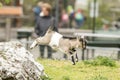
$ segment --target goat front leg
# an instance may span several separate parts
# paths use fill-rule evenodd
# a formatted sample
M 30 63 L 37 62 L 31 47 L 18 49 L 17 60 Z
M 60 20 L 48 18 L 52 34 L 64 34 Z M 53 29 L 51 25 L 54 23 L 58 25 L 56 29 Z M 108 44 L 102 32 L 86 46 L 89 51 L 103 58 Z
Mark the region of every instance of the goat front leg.
M 76 62 L 78 62 L 78 57 L 77 52 L 75 52 Z
M 72 56 L 71 54 L 72 64 L 75 65 L 75 62 L 73 54 Z
M 73 65 L 75 65 L 75 60 L 72 52 L 70 52 L 71 56 L 71 60 Z
M 78 62 L 78 58 L 77 51 L 74 47 L 72 50 L 72 52 L 76 53 L 75 54 L 75 61 Z

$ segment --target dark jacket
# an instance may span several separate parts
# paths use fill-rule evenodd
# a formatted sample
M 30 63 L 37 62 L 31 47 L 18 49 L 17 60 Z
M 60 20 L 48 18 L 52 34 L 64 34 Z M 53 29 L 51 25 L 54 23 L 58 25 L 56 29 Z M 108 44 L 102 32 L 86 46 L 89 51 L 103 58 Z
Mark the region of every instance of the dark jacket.
M 44 36 L 49 27 L 52 26 L 53 27 L 53 31 L 59 32 L 58 31 L 58 30 L 56 26 L 55 25 L 55 19 L 54 18 L 50 16 L 46 16 L 42 17 L 39 16 L 38 20 L 37 21 L 35 29 L 35 33 L 39 36 Z
M 41 11 L 41 7 L 37 6 L 33 8 L 33 10 L 35 17 L 35 23 L 36 23 L 38 18 Z

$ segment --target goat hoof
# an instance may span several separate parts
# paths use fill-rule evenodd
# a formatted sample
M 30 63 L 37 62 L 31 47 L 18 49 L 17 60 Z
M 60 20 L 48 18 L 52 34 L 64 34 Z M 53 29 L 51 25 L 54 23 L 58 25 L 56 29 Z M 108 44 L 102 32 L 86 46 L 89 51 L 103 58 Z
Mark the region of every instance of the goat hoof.
M 75 63 L 72 63 L 72 65 L 75 65 Z
M 78 62 L 78 59 L 76 59 L 76 62 Z

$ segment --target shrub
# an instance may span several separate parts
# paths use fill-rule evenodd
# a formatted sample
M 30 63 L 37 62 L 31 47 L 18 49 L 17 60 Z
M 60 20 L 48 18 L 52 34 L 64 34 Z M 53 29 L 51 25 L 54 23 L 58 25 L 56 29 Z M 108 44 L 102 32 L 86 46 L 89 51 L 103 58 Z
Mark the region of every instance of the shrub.
M 104 66 L 115 67 L 116 65 L 115 59 L 114 61 L 113 59 L 106 57 L 99 56 L 97 57 L 96 58 L 92 60 L 88 60 L 84 61 L 84 64 L 89 64 L 93 66 Z

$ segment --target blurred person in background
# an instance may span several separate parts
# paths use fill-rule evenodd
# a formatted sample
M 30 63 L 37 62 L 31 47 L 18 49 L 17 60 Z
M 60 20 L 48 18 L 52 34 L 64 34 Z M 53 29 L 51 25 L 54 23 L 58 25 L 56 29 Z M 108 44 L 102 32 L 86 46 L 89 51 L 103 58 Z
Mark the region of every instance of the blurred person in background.
M 61 16 L 61 27 L 64 28 L 68 28 L 69 26 L 68 25 L 69 21 L 69 17 L 66 11 L 64 10 L 63 9 Z
M 67 8 L 68 13 L 69 17 L 69 28 L 70 28 L 74 27 L 72 25 L 74 18 L 74 10 L 72 6 L 70 5 L 68 5 Z
M 36 7 L 33 8 L 34 15 L 35 17 L 35 21 L 34 19 L 35 23 L 36 23 L 40 13 L 42 9 L 43 2 L 38 2 Z
M 42 10 L 41 13 L 40 13 L 38 18 L 37 21 L 35 29 L 35 33 L 39 36 L 44 36 L 49 27 L 52 26 L 54 31 L 57 31 L 58 33 L 58 29 L 56 25 L 55 27 L 55 19 L 52 17 L 50 13 L 51 13 L 51 9 L 52 9 L 50 4 L 46 3 L 45 2 L 42 6 Z M 48 56 L 46 57 L 51 58 L 52 56 L 52 49 L 48 46 L 41 45 L 39 46 L 40 50 L 41 55 L 40 53 L 41 58 L 44 58 L 44 50 L 46 46 L 47 48 Z
M 113 28 L 117 29 L 115 30 L 120 29 L 120 18 L 118 18 L 118 19 L 112 22 L 112 23 Z
M 78 9 L 74 16 L 75 17 L 76 27 L 77 28 L 79 28 L 83 25 L 84 21 L 84 17 L 82 13 L 82 10 L 80 9 Z

